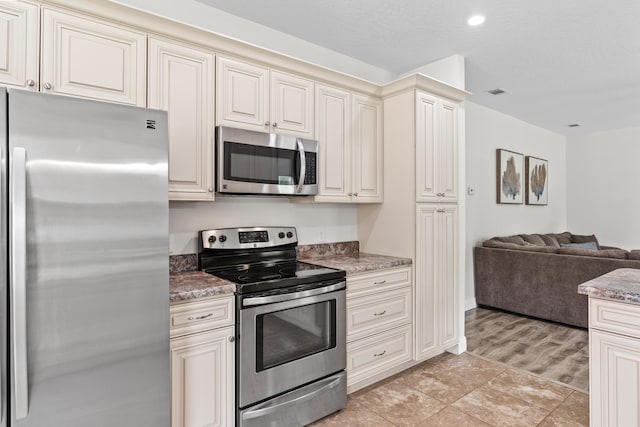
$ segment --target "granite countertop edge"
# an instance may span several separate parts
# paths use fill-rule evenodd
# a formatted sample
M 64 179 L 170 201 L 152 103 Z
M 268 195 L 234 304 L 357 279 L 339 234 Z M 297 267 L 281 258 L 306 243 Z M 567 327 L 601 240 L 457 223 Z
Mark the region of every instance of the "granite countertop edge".
M 615 270 L 578 285 L 578 293 L 591 297 L 608 299 L 630 303 L 640 304 L 640 269 L 635 269 L 625 268 Z
M 174 303 L 208 297 L 233 294 L 236 287 L 234 283 L 208 274 L 201 271 L 189 271 L 170 274 L 170 303 Z M 363 273 L 411 265 L 413 260 L 406 258 L 373 254 L 360 252 L 352 255 L 335 255 L 326 257 L 308 258 L 302 258 L 298 260 L 317 265 L 345 270 L 347 276 Z

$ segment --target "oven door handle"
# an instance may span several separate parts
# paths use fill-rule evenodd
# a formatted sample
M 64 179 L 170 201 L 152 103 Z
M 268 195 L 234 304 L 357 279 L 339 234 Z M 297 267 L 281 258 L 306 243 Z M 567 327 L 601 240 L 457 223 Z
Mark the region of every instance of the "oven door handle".
M 300 159 L 300 174 L 296 191 L 296 193 L 301 193 L 304 185 L 304 181 L 306 173 L 306 157 L 303 143 L 301 138 L 296 138 L 296 141 L 299 153 Z
M 304 395 L 294 398 L 296 399 L 289 400 L 279 403 L 271 404 L 271 406 L 261 407 L 257 409 L 248 411 L 242 414 L 242 419 L 247 420 L 262 417 L 271 414 L 288 406 L 294 409 L 297 403 L 310 400 L 330 389 L 337 387 L 340 383 L 344 381 L 344 377 L 342 376 L 335 378 L 331 377 L 319 382 L 320 387 Z M 322 383 L 329 381 L 329 383 L 323 385 Z
M 259 297 L 252 297 L 244 299 L 242 302 L 243 307 L 260 305 L 265 304 L 288 301 L 322 294 L 346 288 L 346 281 L 343 281 L 324 287 L 297 292 Z

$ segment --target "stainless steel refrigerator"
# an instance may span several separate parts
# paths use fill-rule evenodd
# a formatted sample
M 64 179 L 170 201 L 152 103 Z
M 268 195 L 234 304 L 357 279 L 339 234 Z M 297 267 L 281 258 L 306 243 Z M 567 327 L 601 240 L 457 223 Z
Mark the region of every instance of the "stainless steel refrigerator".
M 0 265 L 1 427 L 113 427 L 170 426 L 170 410 L 167 157 L 168 147 L 166 112 L 56 95 L 0 88 L 0 188 L 2 204 L 0 215 Z

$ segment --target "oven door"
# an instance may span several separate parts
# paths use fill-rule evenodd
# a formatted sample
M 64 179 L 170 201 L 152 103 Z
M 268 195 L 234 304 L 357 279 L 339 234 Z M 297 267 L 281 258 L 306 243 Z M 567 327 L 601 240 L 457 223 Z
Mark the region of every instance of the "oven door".
M 317 194 L 317 150 L 318 142 L 292 136 L 271 134 L 218 126 L 217 133 L 217 191 L 223 193 L 281 194 L 288 195 L 310 195 Z
M 345 369 L 346 365 L 346 329 L 345 320 L 346 302 L 345 298 L 346 290 L 342 290 L 283 301 L 287 294 L 273 295 L 278 302 L 242 308 L 239 313 L 238 376 L 238 407 L 243 408 L 257 402 L 306 384 Z

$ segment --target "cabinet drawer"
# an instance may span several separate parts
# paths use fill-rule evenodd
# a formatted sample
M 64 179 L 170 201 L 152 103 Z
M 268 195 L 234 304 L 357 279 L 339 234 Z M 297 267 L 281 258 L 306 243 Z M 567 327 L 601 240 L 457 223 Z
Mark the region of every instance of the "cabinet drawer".
M 355 297 L 369 294 L 372 292 L 381 291 L 395 288 L 411 286 L 411 267 L 404 267 L 398 268 L 382 270 L 377 272 L 353 276 L 347 278 L 347 297 Z
M 411 298 L 412 290 L 409 286 L 389 292 L 378 293 L 364 297 L 347 299 L 347 342 L 348 342 L 388 329 L 406 324 L 411 322 Z
M 202 301 L 183 303 L 170 306 L 170 336 L 172 337 L 199 332 L 223 326 L 233 325 L 235 321 L 234 308 L 234 300 L 233 296 L 230 296 L 222 298 L 210 299 Z
M 412 332 L 411 325 L 406 325 L 401 327 L 347 344 L 347 361 L 348 383 L 354 384 L 393 368 L 398 365 L 412 360 Z
M 633 337 L 640 338 L 640 305 L 599 299 L 595 298 L 589 298 L 589 327 L 625 335 Z

